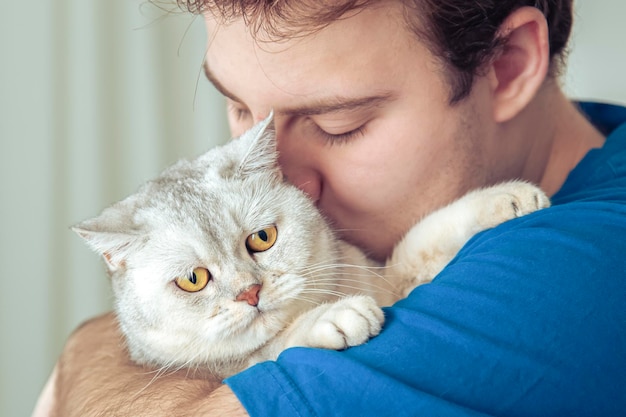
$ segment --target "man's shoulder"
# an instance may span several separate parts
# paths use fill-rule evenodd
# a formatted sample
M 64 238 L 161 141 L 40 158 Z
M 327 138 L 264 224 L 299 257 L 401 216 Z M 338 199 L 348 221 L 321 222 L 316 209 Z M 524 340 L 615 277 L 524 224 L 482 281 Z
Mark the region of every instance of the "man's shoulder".
M 587 116 L 597 129 L 605 135 L 610 135 L 618 127 L 626 122 L 626 107 L 618 104 L 605 103 L 603 102 L 582 101 L 576 103 L 580 111 Z
M 579 201 L 621 201 L 626 204 L 626 107 L 604 103 L 585 102 L 579 104 L 580 109 L 589 119 L 606 137 L 605 146 L 590 151 L 571 172 L 561 190 L 552 198 L 553 204 L 557 205 Z

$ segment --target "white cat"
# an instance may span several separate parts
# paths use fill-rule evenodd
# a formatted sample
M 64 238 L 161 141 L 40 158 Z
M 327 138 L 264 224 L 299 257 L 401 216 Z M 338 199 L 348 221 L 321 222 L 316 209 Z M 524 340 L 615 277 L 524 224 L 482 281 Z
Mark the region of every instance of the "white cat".
M 482 230 L 549 205 L 549 200 L 538 188 L 523 182 L 511 182 L 471 193 L 420 221 L 397 246 L 385 268 L 380 269 L 355 248 L 337 239 L 313 204 L 304 193 L 283 181 L 278 164 L 270 117 L 242 136 L 191 161 L 180 161 L 146 184 L 135 194 L 104 210 L 100 216 L 77 225 L 74 230 L 106 260 L 115 296 L 115 309 L 133 361 L 168 369 L 186 367 L 207 370 L 217 376 L 226 377 L 262 360 L 273 359 L 284 349 L 295 346 L 341 349 L 361 344 L 380 332 L 384 319 L 380 306 L 389 305 L 418 285 L 430 281 L 455 255 L 471 236 Z

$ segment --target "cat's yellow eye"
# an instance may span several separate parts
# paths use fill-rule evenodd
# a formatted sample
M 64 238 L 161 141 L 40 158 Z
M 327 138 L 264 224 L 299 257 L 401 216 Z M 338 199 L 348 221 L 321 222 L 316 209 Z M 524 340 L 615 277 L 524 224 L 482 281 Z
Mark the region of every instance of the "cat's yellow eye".
M 277 238 L 277 228 L 274 226 L 270 226 L 249 235 L 246 240 L 246 248 L 252 253 L 262 252 L 267 250 L 271 248 L 275 243 Z
M 187 292 L 196 292 L 200 291 L 206 287 L 211 278 L 210 273 L 206 268 L 198 267 L 193 270 L 193 272 L 186 276 L 176 278 L 175 281 L 176 285 L 181 289 Z

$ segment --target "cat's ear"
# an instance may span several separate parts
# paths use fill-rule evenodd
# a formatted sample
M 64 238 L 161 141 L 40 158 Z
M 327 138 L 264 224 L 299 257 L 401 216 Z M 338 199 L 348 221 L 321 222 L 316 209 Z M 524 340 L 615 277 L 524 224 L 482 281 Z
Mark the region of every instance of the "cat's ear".
M 271 111 L 267 118 L 260 122 L 244 133 L 240 139 L 249 144 L 249 148 L 241 160 L 236 174 L 243 176 L 257 172 L 275 172 L 277 176 L 282 176 L 278 164 L 278 157 L 273 119 L 273 111 Z
M 145 240 L 144 235 L 133 221 L 134 215 L 134 200 L 130 198 L 117 203 L 104 210 L 99 216 L 84 221 L 72 227 L 73 231 L 83 238 L 89 247 L 103 257 L 108 268 L 112 272 L 125 268 L 128 256 Z

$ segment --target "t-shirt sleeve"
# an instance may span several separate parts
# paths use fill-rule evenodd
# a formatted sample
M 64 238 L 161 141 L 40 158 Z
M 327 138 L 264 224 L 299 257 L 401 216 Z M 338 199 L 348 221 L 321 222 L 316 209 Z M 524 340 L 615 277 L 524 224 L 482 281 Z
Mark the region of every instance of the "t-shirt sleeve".
M 465 416 L 496 415 L 509 416 L 620 415 L 626 408 L 626 207 L 623 201 L 581 201 L 556 206 L 506 223 L 474 237 L 433 282 L 416 288 L 408 297 L 385 309 L 386 321 L 383 332 L 364 345 L 340 351 L 304 348 L 287 349 L 275 362 L 262 363 L 225 380 L 252 416 Z

